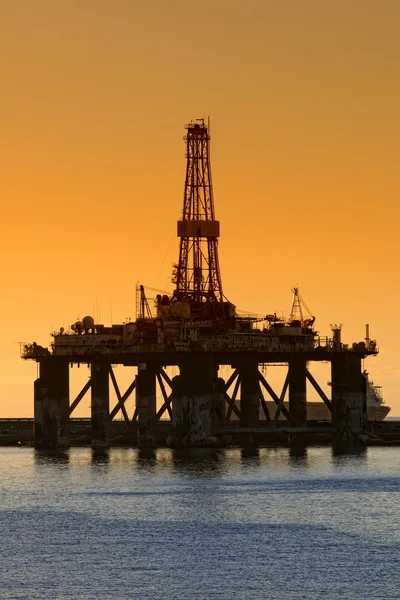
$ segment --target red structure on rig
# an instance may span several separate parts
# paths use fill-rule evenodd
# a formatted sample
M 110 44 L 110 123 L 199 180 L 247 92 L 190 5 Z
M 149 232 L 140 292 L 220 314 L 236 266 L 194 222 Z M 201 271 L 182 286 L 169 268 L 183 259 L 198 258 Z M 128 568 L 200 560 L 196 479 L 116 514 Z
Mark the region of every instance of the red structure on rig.
M 215 214 L 210 159 L 210 144 L 209 125 L 205 124 L 204 119 L 199 119 L 186 125 L 187 133 L 185 137 L 187 161 L 182 218 L 177 225 L 177 234 L 180 239 L 179 262 L 174 266 L 173 281 L 176 287 L 171 298 L 157 296 L 157 305 L 165 307 L 158 311 L 159 316 L 166 317 L 170 316 L 166 306 L 173 305 L 171 313 L 182 318 L 199 319 L 232 319 L 235 315 L 235 307 L 224 298 L 218 255 L 218 240 L 220 233 L 220 223 L 215 218 Z
M 215 219 L 215 215 L 210 160 L 209 133 L 203 119 L 198 122 L 186 125 L 187 133 L 185 137 L 187 162 L 182 220 L 178 221 L 177 231 L 180 242 L 179 262 L 176 266 L 175 280 L 176 286 L 174 298 L 179 301 L 183 299 L 189 301 L 193 310 L 203 313 L 219 314 L 223 313 L 223 297 L 221 277 L 218 258 L 218 240 L 220 232 L 220 223 Z

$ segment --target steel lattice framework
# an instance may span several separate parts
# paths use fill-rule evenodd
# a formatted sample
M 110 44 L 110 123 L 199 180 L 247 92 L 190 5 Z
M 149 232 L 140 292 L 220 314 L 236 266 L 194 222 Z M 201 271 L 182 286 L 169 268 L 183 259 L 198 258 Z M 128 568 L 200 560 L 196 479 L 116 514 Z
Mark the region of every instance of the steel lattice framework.
M 219 222 L 215 220 L 214 204 L 210 162 L 210 139 L 208 127 L 202 119 L 186 126 L 187 134 L 184 138 L 186 142 L 186 155 L 187 161 L 182 220 L 178 222 L 178 235 L 180 239 L 180 247 L 179 262 L 176 268 L 175 278 L 176 288 L 174 296 L 177 300 L 186 299 L 194 306 L 198 306 L 205 302 L 211 302 L 214 306 L 214 313 L 223 312 L 223 297 L 221 277 L 218 256 Z M 217 310 L 220 305 L 221 311 Z

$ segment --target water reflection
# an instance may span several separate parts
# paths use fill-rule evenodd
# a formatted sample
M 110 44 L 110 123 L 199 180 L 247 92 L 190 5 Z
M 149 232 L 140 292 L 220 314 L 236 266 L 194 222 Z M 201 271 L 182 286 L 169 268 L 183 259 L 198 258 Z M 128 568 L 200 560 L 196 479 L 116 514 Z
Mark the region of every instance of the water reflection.
M 35 465 L 39 466 L 46 465 L 69 465 L 70 459 L 69 452 L 64 450 L 34 450 L 34 459 Z
M 157 454 L 156 450 L 152 448 L 144 448 L 138 450 L 136 456 L 136 468 L 138 471 L 142 471 L 146 472 L 150 474 L 154 473 L 158 465 Z
M 366 462 L 367 458 L 368 450 L 367 446 L 345 446 L 333 445 L 331 449 L 332 460 L 333 464 L 340 465 L 352 458 L 356 457 L 360 459 L 361 462 Z
M 274 469 L 289 466 L 307 470 L 315 466 L 316 450 L 301 444 L 293 444 L 287 447 L 255 446 L 220 448 L 145 448 L 141 449 L 121 448 L 101 451 L 88 448 L 73 448 L 68 450 L 48 451 L 33 450 L 34 464 L 38 466 L 51 465 L 106 467 L 116 465 L 125 465 L 132 470 L 155 475 L 168 469 L 184 477 L 190 476 L 215 478 L 224 476 L 232 469 L 245 469 L 269 467 Z M 329 456 L 331 464 L 336 467 L 342 467 L 349 463 L 368 463 L 368 448 L 364 447 L 345 448 L 331 447 L 320 447 L 321 456 Z
M 146 460 L 152 461 L 155 462 L 157 457 L 156 450 L 153 448 L 142 448 L 138 450 L 138 457 L 139 461 Z
M 175 472 L 183 476 L 196 474 L 196 476 L 213 477 L 220 477 L 226 468 L 225 461 L 225 451 L 217 448 L 178 448 L 172 450 L 172 464 Z
M 295 466 L 300 466 L 298 465 L 306 466 L 308 463 L 308 451 L 307 447 L 303 444 L 292 444 L 289 448 L 289 463 Z
M 243 464 L 248 464 L 250 458 L 250 462 L 255 465 L 255 464 L 259 464 L 260 460 L 260 451 L 259 447 L 255 446 L 245 446 L 240 449 L 241 460 Z
M 110 456 L 109 451 L 105 450 L 94 450 L 93 448 L 91 458 L 91 463 L 93 466 L 108 465 L 110 462 Z

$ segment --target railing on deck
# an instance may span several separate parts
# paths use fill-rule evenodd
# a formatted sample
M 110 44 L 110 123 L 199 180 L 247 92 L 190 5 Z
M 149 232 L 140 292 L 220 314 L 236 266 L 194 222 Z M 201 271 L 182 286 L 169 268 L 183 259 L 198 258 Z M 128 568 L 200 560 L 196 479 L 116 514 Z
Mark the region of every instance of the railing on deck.
M 352 351 L 359 352 L 378 353 L 378 348 L 375 340 L 370 340 L 367 346 L 364 342 L 353 343 L 352 346 L 340 343 L 327 336 L 300 335 L 294 336 L 275 336 L 260 332 L 248 333 L 233 332 L 222 335 L 213 336 L 191 342 L 168 341 L 162 344 L 131 344 L 113 339 L 109 344 L 102 340 L 96 344 L 91 337 L 84 346 L 82 343 L 72 344 L 70 335 L 67 344 L 52 345 L 50 350 L 35 343 L 21 345 L 21 357 L 27 359 L 50 355 L 81 356 L 96 354 L 139 354 L 143 352 L 174 352 L 201 351 L 216 352 L 220 351 L 263 352 L 271 353 L 282 352 L 306 352 L 322 350 L 332 352 Z

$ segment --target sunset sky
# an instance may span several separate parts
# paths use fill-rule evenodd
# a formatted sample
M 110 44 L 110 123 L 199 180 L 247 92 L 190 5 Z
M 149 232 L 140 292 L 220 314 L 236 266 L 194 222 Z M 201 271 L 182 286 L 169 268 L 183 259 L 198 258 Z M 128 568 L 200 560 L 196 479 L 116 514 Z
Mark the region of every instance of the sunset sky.
M 18 341 L 49 344 L 51 331 L 97 311 L 102 323 L 119 322 L 135 315 L 135 281 L 170 291 L 172 265 L 177 259 L 176 221 L 181 215 L 185 166 L 184 124 L 199 117 L 211 115 L 211 158 L 217 218 L 221 221 L 220 259 L 225 296 L 240 308 L 259 313 L 289 313 L 292 286 L 298 284 L 322 334 L 330 335 L 330 323 L 343 323 L 343 342 L 363 340 L 367 322 L 380 347 L 380 355 L 365 362 L 373 380 L 383 386 L 385 401 L 392 406 L 391 416 L 400 416 L 400 370 L 398 349 L 400 338 L 399 200 L 400 196 L 400 2 L 396 0 L 228 0 L 0 0 L 0 111 L 2 123 L 0 142 L 2 337 L 0 352 L 0 417 L 33 415 L 33 385 L 37 365 L 20 361 Z

